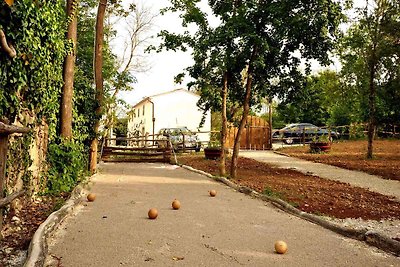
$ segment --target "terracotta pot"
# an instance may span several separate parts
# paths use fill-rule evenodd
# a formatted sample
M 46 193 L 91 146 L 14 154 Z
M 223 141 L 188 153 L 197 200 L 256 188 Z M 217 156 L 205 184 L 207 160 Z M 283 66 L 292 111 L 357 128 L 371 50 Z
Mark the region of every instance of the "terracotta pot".
M 328 152 L 331 148 L 331 143 L 329 142 L 313 142 L 315 143 L 310 143 L 310 151 L 315 153 L 324 152 Z

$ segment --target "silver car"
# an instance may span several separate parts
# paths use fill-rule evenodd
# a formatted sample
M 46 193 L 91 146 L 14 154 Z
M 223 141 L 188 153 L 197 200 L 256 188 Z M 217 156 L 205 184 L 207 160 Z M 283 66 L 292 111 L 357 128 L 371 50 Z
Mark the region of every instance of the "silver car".
M 164 140 L 169 139 L 174 150 L 195 150 L 196 152 L 200 151 L 201 146 L 201 142 L 199 140 L 197 135 L 189 130 L 187 127 L 178 127 L 174 128 L 163 128 L 159 130 L 158 140 Z M 165 146 L 165 142 L 159 142 L 157 146 Z

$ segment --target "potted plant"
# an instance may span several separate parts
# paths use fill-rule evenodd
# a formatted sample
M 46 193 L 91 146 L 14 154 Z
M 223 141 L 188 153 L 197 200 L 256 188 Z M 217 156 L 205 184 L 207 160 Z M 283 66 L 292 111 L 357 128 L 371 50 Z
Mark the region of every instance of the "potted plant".
M 331 141 L 328 135 L 319 135 L 321 136 L 315 135 L 317 136 L 314 136 L 311 143 L 310 144 L 310 152 L 313 153 L 328 152 L 331 148 Z
M 208 146 L 204 148 L 204 151 L 206 159 L 214 159 L 212 160 L 218 159 L 221 157 L 222 153 L 222 149 L 219 141 L 210 141 L 208 144 Z

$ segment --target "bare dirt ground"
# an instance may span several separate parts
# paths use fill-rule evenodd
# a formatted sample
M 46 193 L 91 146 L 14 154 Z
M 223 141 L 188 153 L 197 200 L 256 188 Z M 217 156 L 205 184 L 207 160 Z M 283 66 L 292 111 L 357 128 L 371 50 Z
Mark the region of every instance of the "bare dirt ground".
M 25 256 L 31 240 L 36 230 L 47 218 L 54 210 L 58 209 L 67 197 L 67 195 L 59 197 L 43 197 L 39 198 L 34 201 L 22 198 L 20 199 L 23 209 L 16 214 L 13 209 L 8 209 L 4 216 L 3 227 L 1 232 L 2 238 L 0 242 L 0 267 L 5 266 L 22 266 Z
M 248 158 L 239 158 L 238 174 L 238 178 L 233 180 L 234 183 L 247 186 L 257 191 L 283 199 L 303 211 L 320 215 L 330 216 L 341 219 L 348 218 L 361 218 L 365 220 L 400 219 L 400 203 L 389 197 L 378 193 L 372 192 L 366 189 L 355 187 L 345 183 L 324 179 L 316 176 L 303 174 L 294 170 L 283 169 L 274 167 Z M 203 155 L 192 155 L 188 156 L 179 156 L 178 162 L 213 174 L 218 176 L 218 161 L 206 160 Z M 229 162 L 227 164 L 229 170 Z
M 386 179 L 396 180 L 400 180 L 400 140 L 378 140 L 374 141 L 374 159 L 366 159 L 367 144 L 367 140 L 359 140 L 357 141 L 345 141 L 332 144 L 331 152 L 327 153 L 315 154 L 309 152 L 309 146 L 286 147 L 278 150 L 291 156 L 303 159 L 335 166 L 348 169 L 362 171 L 371 174 L 380 176 Z

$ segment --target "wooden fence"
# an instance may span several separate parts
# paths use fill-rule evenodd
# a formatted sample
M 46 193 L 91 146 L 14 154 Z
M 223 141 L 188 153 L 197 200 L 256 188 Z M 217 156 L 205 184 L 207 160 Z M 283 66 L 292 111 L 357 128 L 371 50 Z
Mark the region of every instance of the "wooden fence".
M 270 137 L 270 128 L 268 122 L 261 118 L 254 116 L 248 116 L 246 124 L 241 136 L 240 149 L 245 149 L 260 150 L 269 149 L 271 148 Z M 227 144 L 229 148 L 233 148 L 235 139 L 237 135 L 238 128 L 231 125 L 228 129 L 228 133 Z
M 169 163 L 172 149 L 169 140 L 161 140 L 157 138 L 159 136 L 152 136 L 148 135 L 146 136 L 132 137 L 128 138 L 124 137 L 110 138 L 106 138 L 103 140 L 100 157 L 102 161 L 107 162 L 164 162 Z M 117 141 L 121 141 L 122 145 L 117 145 Z

